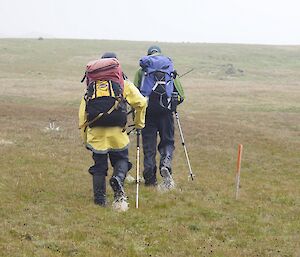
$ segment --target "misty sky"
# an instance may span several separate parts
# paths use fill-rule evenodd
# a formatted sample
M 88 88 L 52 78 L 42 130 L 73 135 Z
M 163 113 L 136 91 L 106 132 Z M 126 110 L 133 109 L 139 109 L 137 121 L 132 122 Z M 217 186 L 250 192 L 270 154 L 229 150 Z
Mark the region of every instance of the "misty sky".
M 148 41 L 187 42 L 249 43 L 262 44 L 300 44 L 300 0 L 183 0 L 148 0 L 82 0 L 0 0 L 0 37 L 38 37 L 38 36 L 60 38 L 114 39 Z

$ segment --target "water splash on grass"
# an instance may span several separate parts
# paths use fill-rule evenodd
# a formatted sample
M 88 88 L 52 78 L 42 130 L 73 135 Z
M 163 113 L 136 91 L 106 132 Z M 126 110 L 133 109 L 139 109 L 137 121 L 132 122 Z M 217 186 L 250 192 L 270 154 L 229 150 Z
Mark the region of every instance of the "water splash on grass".
M 121 199 L 115 200 L 112 204 L 113 209 L 118 212 L 124 212 L 128 210 L 129 209 L 129 205 L 127 201 L 126 197 L 122 197 Z
M 0 145 L 11 145 L 15 143 L 13 142 L 8 140 L 2 139 L 0 139 Z

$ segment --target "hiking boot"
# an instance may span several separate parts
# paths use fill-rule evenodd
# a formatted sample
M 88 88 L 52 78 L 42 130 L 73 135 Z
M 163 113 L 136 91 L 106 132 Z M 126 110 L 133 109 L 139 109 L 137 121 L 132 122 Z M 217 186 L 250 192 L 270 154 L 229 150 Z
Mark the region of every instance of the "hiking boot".
M 110 180 L 110 184 L 114 192 L 114 200 L 112 206 L 116 211 L 127 211 L 129 207 L 128 206 L 127 198 L 125 194 L 123 186 L 119 177 L 115 176 L 113 176 Z
M 144 183 L 146 187 L 156 187 L 157 185 L 157 181 L 156 180 L 154 181 L 146 181 L 145 179 L 145 183 Z
M 174 189 L 175 187 L 175 183 L 170 172 L 168 168 L 163 166 L 162 168 L 161 166 L 161 174 L 163 178 L 163 181 L 160 185 L 160 189 L 164 191 Z
M 104 207 L 106 206 L 106 177 L 101 175 L 102 176 L 97 175 L 93 175 L 93 187 L 94 199 L 94 203 L 97 205 Z
M 153 186 L 153 187 L 157 186 L 156 170 L 156 166 L 153 170 L 151 169 L 146 169 L 143 171 L 143 175 L 144 181 L 145 186 L 149 186 L 149 187 Z
M 106 207 L 107 204 L 106 199 L 94 199 L 94 203 L 97 205 L 101 206 L 102 207 Z
M 119 177 L 115 176 L 112 176 L 110 180 L 110 184 L 114 192 L 114 196 L 115 200 L 121 197 L 121 196 L 125 196 L 125 194 L 122 183 Z

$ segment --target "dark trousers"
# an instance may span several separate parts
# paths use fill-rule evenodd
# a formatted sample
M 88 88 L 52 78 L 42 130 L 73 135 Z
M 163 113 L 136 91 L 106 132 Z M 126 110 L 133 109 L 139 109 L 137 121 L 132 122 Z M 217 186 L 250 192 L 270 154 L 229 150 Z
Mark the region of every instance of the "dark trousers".
M 94 175 L 101 176 L 107 176 L 108 166 L 108 156 L 113 169 L 113 176 L 115 176 L 119 177 L 123 184 L 125 178 L 128 171 L 131 167 L 132 166 L 128 159 L 128 149 L 124 149 L 126 150 L 118 151 L 111 151 L 107 153 L 104 154 L 94 153 L 94 151 L 92 156 L 94 161 L 94 165 L 89 168 L 89 173 L 94 176 Z
M 163 166 L 167 167 L 172 174 L 171 163 L 173 155 L 174 148 L 174 120 L 173 115 L 170 111 L 162 113 L 161 115 L 152 115 L 147 112 L 146 117 L 145 127 L 142 131 L 143 148 L 144 156 L 144 168 L 143 175 L 145 180 L 145 184 L 156 184 L 156 172 L 157 170 L 156 161 L 157 133 L 160 137 L 160 141 L 158 145 L 158 150 L 160 154 L 160 162 L 159 169 Z

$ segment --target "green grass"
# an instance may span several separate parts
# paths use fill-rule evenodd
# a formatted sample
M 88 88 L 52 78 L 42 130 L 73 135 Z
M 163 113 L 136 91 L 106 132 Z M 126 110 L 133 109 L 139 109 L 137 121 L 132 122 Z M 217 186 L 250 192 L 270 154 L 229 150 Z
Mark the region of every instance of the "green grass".
M 193 67 L 194 71 L 182 78 L 187 99 L 179 109 L 180 118 L 196 181 L 188 181 L 188 170 L 178 131 L 176 129 L 176 148 L 173 165 L 177 188 L 172 193 L 164 194 L 140 185 L 140 209 L 135 209 L 135 184 L 126 184 L 125 188 L 129 197 L 130 209 L 125 213 L 115 213 L 111 207 L 99 208 L 93 204 L 92 197 L 91 178 L 87 171 L 92 162 L 91 155 L 82 145 L 77 127 L 77 113 L 84 86 L 80 82 L 86 63 L 106 51 L 116 51 L 126 73 L 132 80 L 140 58 L 152 42 L 105 41 L 87 40 L 54 40 L 0 39 L 0 204 L 0 256 L 131 256 L 273 256 L 300 256 L 300 164 L 299 159 L 300 147 L 300 82 L 300 46 L 272 46 L 220 44 L 160 43 L 162 50 L 174 59 L 176 68 L 181 74 Z M 238 144 L 243 144 L 241 184 L 239 199 L 235 201 L 235 174 Z M 60 131 L 48 131 L 44 128 L 49 126 L 49 119 L 55 119 Z M 135 136 L 131 135 L 130 158 L 135 163 Z M 230 74 L 225 71 L 229 64 L 243 71 Z M 112 202 L 112 190 L 108 186 L 108 198 Z

